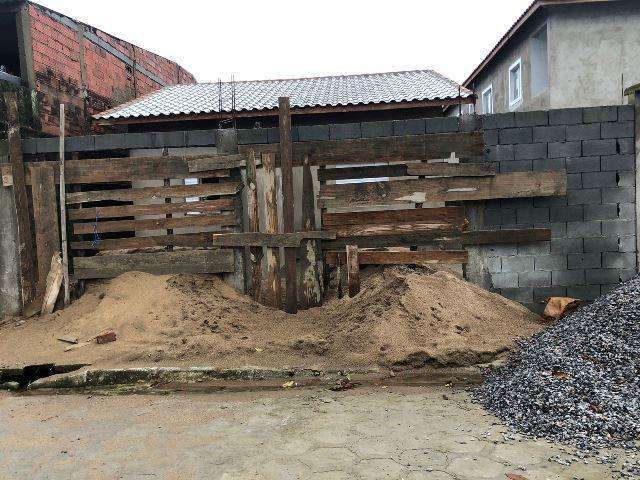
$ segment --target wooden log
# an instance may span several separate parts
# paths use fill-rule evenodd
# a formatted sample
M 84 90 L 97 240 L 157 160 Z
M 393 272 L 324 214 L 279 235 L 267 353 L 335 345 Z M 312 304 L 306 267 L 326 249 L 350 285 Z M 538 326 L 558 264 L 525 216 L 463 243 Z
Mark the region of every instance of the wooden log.
M 116 239 L 103 239 L 98 242 L 88 241 L 71 242 L 71 250 L 82 250 L 105 251 L 136 249 L 171 246 L 197 248 L 200 247 L 212 247 L 211 233 L 193 233 L 191 234 L 183 234 L 173 235 L 137 237 Z
M 387 177 L 397 177 L 408 176 L 406 164 L 397 164 L 395 165 L 389 165 L 354 167 L 341 168 L 323 169 L 319 171 L 319 181 L 335 181 L 353 179 L 380 178 Z
M 468 260 L 468 253 L 465 251 L 447 251 L 443 250 L 427 251 L 365 251 L 359 250 L 358 255 L 359 265 L 418 265 L 441 264 L 465 264 Z M 345 252 L 334 252 L 326 252 L 325 260 L 328 265 L 333 266 L 337 265 L 339 256 L 343 257 L 340 261 L 343 265 L 346 261 L 346 256 Z
M 247 200 L 248 224 L 249 233 L 255 233 L 260 231 L 259 216 L 259 205 L 256 162 L 255 152 L 252 150 L 247 153 L 246 166 Z M 251 293 L 255 301 L 260 302 L 262 272 L 263 250 L 262 246 L 253 246 L 249 248 L 250 256 L 250 262 L 247 263 L 251 265 Z
M 242 168 L 246 166 L 246 159 L 245 155 L 235 154 L 229 155 L 212 155 L 208 157 L 191 159 L 188 160 L 188 169 L 191 173 L 195 172 L 212 171 L 218 170 Z
M 54 168 L 50 165 L 43 164 L 33 168 L 32 173 L 33 182 L 32 189 L 32 198 L 36 243 L 38 274 L 38 286 L 37 291 L 38 295 L 42 294 L 46 288 L 47 278 L 54 254 L 60 252 L 60 236 L 58 222 L 59 217 L 57 207 L 56 186 L 54 180 Z
M 45 287 L 42 304 L 41 305 L 41 315 L 47 315 L 53 313 L 55 306 L 63 281 L 63 272 L 62 259 L 59 252 L 57 250 L 52 256 L 49 269 L 45 283 Z
M 95 232 L 99 233 L 153 230 L 168 230 L 167 235 L 172 235 L 172 229 L 179 228 L 236 226 L 236 220 L 235 215 L 198 216 L 198 215 L 173 218 L 163 218 L 136 220 L 103 221 L 88 223 L 78 223 L 74 224 L 74 234 L 91 234 Z
M 463 245 L 486 245 L 509 244 L 521 244 L 542 242 L 551 240 L 551 229 L 511 229 L 509 230 L 483 231 L 473 231 L 465 232 L 462 236 L 462 241 Z
M 331 213 L 323 213 L 323 228 L 329 230 L 344 226 L 357 225 L 374 225 L 415 222 L 426 223 L 439 223 L 464 224 L 465 220 L 464 207 L 439 207 L 441 208 L 417 209 L 387 210 L 382 210 L 359 212 Z
M 354 245 L 348 245 L 346 248 L 346 261 L 349 297 L 354 298 L 360 291 L 360 284 L 359 257 L 358 246 Z
M 127 201 L 140 200 L 150 198 L 162 199 L 167 198 L 179 198 L 213 196 L 235 195 L 242 188 L 243 182 L 231 181 L 222 183 L 212 184 L 184 185 L 165 187 L 150 187 L 134 189 L 125 189 L 69 193 L 67 196 L 67 204 L 76 204 L 89 202 L 108 201 Z
M 201 274 L 228 273 L 234 271 L 234 252 L 230 250 L 214 249 L 216 250 L 200 250 L 133 254 L 123 255 L 109 255 L 89 257 L 78 257 L 74 259 L 74 278 L 79 279 L 90 279 L 113 278 L 124 273 L 135 271 L 144 272 L 156 275 L 183 274 Z
M 59 187 L 60 205 L 60 224 L 61 240 L 62 260 L 63 276 L 64 298 L 64 306 L 68 307 L 70 303 L 70 289 L 69 266 L 69 254 L 67 236 L 66 196 L 66 180 L 65 164 L 66 160 L 65 135 L 66 122 L 65 105 L 60 103 L 59 118 L 60 125 L 59 146 L 59 169 L 60 183 Z
M 329 165 L 352 164 L 379 162 L 403 162 L 417 160 L 430 160 L 446 158 L 454 151 L 459 158 L 465 158 L 481 156 L 484 152 L 485 146 L 482 132 L 461 132 L 459 133 L 445 133 L 388 137 L 383 138 L 294 142 L 293 147 L 293 166 L 302 166 L 306 155 L 310 156 L 312 165 Z M 238 147 L 242 154 L 251 148 L 260 153 L 277 153 L 279 146 L 273 143 Z
M 441 177 L 479 177 L 494 176 L 498 173 L 496 168 L 493 164 L 481 163 L 476 164 L 470 163 L 418 163 L 407 165 L 407 175 L 412 176 Z
M 320 306 L 322 301 L 321 273 L 319 269 L 320 254 L 321 250 L 317 240 L 305 239 L 301 245 L 301 263 L 300 268 L 301 274 L 299 294 L 299 303 L 302 310 Z M 312 174 L 308 157 L 306 157 L 303 167 L 302 198 L 302 227 L 304 231 L 308 232 L 316 230 L 315 194 Z
M 278 234 L 277 186 L 275 172 L 275 154 L 266 154 L 262 156 L 265 200 L 266 217 L 265 228 L 267 234 Z M 268 247 L 265 251 L 265 280 L 261 297 L 264 304 L 279 309 L 282 302 L 279 253 L 278 249 Z
M 258 246 L 272 248 L 299 248 L 303 240 L 307 239 L 326 240 L 331 240 L 336 238 L 336 233 L 331 231 L 312 231 L 308 232 L 296 232 L 288 234 L 271 234 L 258 232 L 236 233 L 212 234 L 212 245 L 218 247 L 256 247 Z
M 176 214 L 180 213 L 185 214 L 192 212 L 203 214 L 209 214 L 235 210 L 238 206 L 236 199 L 231 197 L 212 200 L 207 200 L 195 202 L 187 202 L 166 204 L 130 205 L 99 207 L 93 207 L 78 209 L 67 209 L 68 219 L 73 221 L 80 220 L 91 220 L 124 217 L 130 217 L 151 215 Z
M 496 175 L 495 177 L 443 178 L 415 179 L 396 181 L 333 185 L 326 185 L 321 188 L 319 200 L 323 207 L 348 207 L 362 205 L 388 205 L 412 203 L 422 203 L 433 201 L 459 201 L 546 196 L 561 196 L 566 194 L 567 178 L 565 171 L 554 171 L 550 172 L 522 172 Z
M 20 134 L 20 125 L 17 94 L 13 92 L 5 92 L 4 96 L 7 114 L 8 146 L 9 156 L 13 174 L 13 189 L 18 229 L 19 252 L 20 258 L 20 269 L 22 304 L 24 306 L 28 304 L 35 298 L 37 277 L 36 264 L 36 251 L 32 231 L 29 210 L 29 203 L 25 178 L 22 145 Z
M 221 170 L 198 172 L 189 172 L 187 160 L 183 157 L 167 156 L 165 157 L 138 157 L 68 160 L 65 165 L 66 169 L 65 181 L 67 185 L 76 184 L 111 183 L 159 179 L 168 178 L 176 179 L 193 178 L 222 178 L 230 176 L 230 170 Z M 58 162 L 25 162 L 27 186 L 31 184 L 30 171 L 33 165 L 45 163 L 57 166 Z M 8 183 L 12 177 L 12 170 L 10 165 L 2 165 L 0 170 Z M 55 182 L 59 184 L 59 173 L 56 171 Z
M 468 223 L 465 221 L 459 224 L 447 223 L 403 223 L 385 224 L 363 225 L 353 225 L 334 228 L 337 238 L 364 237 L 428 233 L 431 232 L 440 232 L 445 231 L 449 228 L 455 228 L 462 231 L 468 229 Z
M 283 220 L 283 233 L 294 233 L 294 210 L 293 167 L 293 152 L 291 124 L 290 101 L 288 97 L 279 97 L 279 132 L 280 138 L 279 149 L 282 178 Z M 292 314 L 296 313 L 298 300 L 297 287 L 297 249 L 291 248 L 285 248 L 285 266 L 286 278 L 285 311 Z
M 418 246 L 429 245 L 440 239 L 445 238 L 459 237 L 463 234 L 461 226 L 447 225 L 443 227 L 418 233 L 400 233 L 381 235 L 358 237 L 346 237 L 322 242 L 322 248 L 325 250 L 341 250 L 350 244 L 356 244 L 361 248 L 397 247 L 406 246 Z

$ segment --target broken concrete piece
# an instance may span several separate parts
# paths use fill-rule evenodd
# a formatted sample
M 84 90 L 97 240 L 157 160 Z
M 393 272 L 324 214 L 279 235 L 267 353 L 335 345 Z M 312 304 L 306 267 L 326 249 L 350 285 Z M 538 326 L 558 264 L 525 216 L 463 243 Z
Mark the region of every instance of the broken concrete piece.
M 115 332 L 113 331 L 108 331 L 98 335 L 95 339 L 97 344 L 104 344 L 114 342 L 117 340 L 117 336 Z

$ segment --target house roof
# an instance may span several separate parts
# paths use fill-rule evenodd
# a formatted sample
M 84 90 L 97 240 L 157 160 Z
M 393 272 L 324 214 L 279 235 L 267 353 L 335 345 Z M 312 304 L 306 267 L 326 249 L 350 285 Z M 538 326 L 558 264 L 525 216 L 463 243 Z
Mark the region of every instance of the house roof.
M 279 97 L 286 96 L 290 97 L 292 109 L 303 109 L 317 107 L 347 107 L 351 106 L 423 101 L 443 102 L 471 97 L 473 93 L 431 69 L 399 72 L 290 79 L 208 83 L 169 86 L 94 116 L 97 120 L 107 120 L 221 113 L 266 111 L 277 109 Z M 233 97 L 234 84 L 235 88 L 235 109 Z
M 595 3 L 615 2 L 621 0 L 535 0 L 517 20 L 491 51 L 483 60 L 467 79 L 463 82 L 463 86 L 469 87 L 476 78 L 484 69 L 505 46 L 515 34 L 516 35 L 533 16 L 546 7 L 565 5 L 575 5 Z

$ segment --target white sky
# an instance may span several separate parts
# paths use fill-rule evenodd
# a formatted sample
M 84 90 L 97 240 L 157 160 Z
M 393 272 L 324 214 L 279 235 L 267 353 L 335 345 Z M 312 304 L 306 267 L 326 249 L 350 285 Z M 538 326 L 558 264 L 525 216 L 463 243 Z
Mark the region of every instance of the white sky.
M 236 80 L 263 79 L 378 72 L 432 68 L 460 83 L 465 79 L 529 5 L 531 0 L 188 0 L 35 0 L 40 3 L 175 61 L 194 74 L 200 82 L 230 79 L 233 74 Z

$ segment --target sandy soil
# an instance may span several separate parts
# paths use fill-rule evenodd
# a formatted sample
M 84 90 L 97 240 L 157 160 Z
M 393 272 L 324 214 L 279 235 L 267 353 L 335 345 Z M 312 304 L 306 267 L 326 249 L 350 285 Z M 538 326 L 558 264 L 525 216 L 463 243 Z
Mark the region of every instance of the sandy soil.
M 18 366 L 43 363 L 89 363 L 95 366 L 149 365 L 238 367 L 242 366 L 318 368 L 365 368 L 374 366 L 399 370 L 435 365 L 460 366 L 490 362 L 512 348 L 518 338 L 530 336 L 544 328 L 539 317 L 518 304 L 470 284 L 449 273 L 395 267 L 363 270 L 362 292 L 354 298 L 331 299 L 322 307 L 292 315 L 266 308 L 235 292 L 216 276 L 157 276 L 134 272 L 114 279 L 89 284 L 85 295 L 67 309 L 42 318 L 33 318 L 20 325 L 13 322 L 0 326 L 0 366 Z M 104 345 L 91 344 L 65 353 L 69 345 L 57 340 L 62 336 L 76 336 L 82 343 L 106 329 L 112 329 L 119 335 L 116 342 Z

